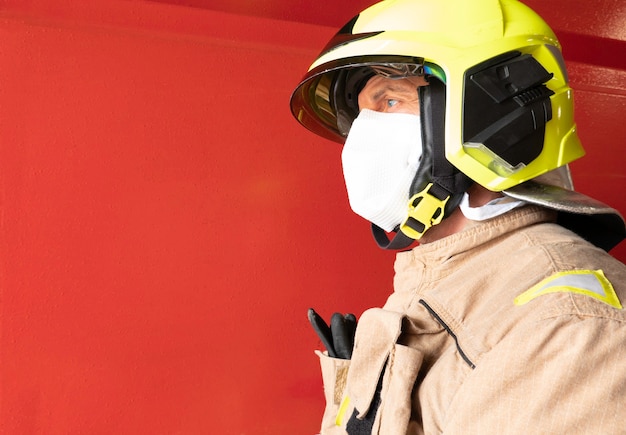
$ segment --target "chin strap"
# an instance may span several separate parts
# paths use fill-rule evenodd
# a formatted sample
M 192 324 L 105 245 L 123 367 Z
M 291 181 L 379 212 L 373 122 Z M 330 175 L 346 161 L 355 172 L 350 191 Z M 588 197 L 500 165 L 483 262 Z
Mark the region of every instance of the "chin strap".
M 379 247 L 383 249 L 399 250 L 408 248 L 415 240 L 419 240 L 428 229 L 439 223 L 456 208 L 462 199 L 462 195 L 473 183 L 471 179 L 462 173 L 445 158 L 445 84 L 437 79 L 431 78 L 427 86 L 418 87 L 422 128 L 422 143 L 423 149 L 421 161 L 410 188 L 410 199 L 408 203 L 408 215 L 404 222 L 398 227 L 393 238 L 390 241 L 385 231 L 372 223 L 373 235 Z
M 376 242 L 381 249 L 392 250 L 403 250 L 409 247 L 415 240 L 398 230 L 393 236 L 394 237 L 390 240 L 385 231 L 381 228 L 374 224 L 371 223 L 372 233 Z

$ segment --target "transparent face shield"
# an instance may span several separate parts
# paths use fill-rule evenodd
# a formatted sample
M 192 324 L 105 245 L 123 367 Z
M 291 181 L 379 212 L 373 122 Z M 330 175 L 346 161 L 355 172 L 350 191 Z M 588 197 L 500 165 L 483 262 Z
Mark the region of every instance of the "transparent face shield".
M 433 76 L 445 83 L 446 77 L 442 69 L 438 66 L 418 57 L 392 55 L 386 56 L 375 55 L 371 56 L 358 56 L 340 59 L 323 64 L 309 71 L 291 96 L 291 109 L 293 114 L 300 123 L 312 132 L 339 143 L 343 143 L 353 121 L 359 113 L 358 102 L 358 94 L 368 80 L 375 74 L 390 78 L 405 78 L 411 76 Z
M 346 69 L 337 73 L 333 85 L 333 91 L 329 93 L 331 106 L 334 110 L 336 117 L 336 125 L 339 132 L 343 137 L 347 136 L 353 121 L 359 113 L 358 100 L 358 95 L 368 81 L 375 75 L 394 80 L 398 80 L 410 77 L 435 76 L 445 84 L 445 75 L 442 69 L 435 65 L 423 62 L 417 63 L 393 62 L 386 63 L 380 62 L 373 62 L 365 66 Z M 413 58 L 412 61 L 421 61 L 421 59 Z

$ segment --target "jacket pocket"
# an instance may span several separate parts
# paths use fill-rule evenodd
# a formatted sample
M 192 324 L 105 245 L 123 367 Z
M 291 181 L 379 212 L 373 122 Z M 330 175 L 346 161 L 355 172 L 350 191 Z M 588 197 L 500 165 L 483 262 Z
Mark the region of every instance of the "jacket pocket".
M 345 434 L 344 429 L 338 427 L 336 423 L 338 413 L 344 397 L 346 383 L 350 364 L 350 360 L 332 358 L 325 353 L 316 350 L 316 354 L 320 357 L 320 361 L 326 406 L 322 420 L 321 431 L 321 435 Z
M 348 378 L 348 384 L 347 393 L 358 412 L 358 418 L 363 419 L 369 413 L 377 388 L 380 379 L 384 371 L 385 366 L 401 332 L 403 314 L 375 308 L 364 312 L 359 320 L 357 328 L 352 362 Z

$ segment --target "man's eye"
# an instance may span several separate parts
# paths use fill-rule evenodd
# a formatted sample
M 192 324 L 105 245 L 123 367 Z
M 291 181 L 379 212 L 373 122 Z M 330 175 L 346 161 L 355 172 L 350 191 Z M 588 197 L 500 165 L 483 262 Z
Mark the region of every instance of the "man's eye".
M 388 99 L 387 102 L 387 107 L 391 107 L 395 106 L 398 102 L 398 100 L 392 99 Z

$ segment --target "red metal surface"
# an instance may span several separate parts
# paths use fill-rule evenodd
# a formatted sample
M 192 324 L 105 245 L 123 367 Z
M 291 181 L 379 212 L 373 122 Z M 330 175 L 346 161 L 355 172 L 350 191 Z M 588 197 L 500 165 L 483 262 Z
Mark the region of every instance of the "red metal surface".
M 336 25 L 362 7 L 357 4 L 325 17 L 321 3 L 309 10 L 321 13 L 308 20 L 269 10 L 219 12 L 217 5 L 198 7 L 142 1 L 7 1 L 0 2 L 0 391 L 0 432 L 10 434 L 316 434 L 323 402 L 316 358 L 311 351 L 320 345 L 306 322 L 306 309 L 311 305 L 327 316 L 335 310 L 356 312 L 383 303 L 391 288 L 393 254 L 379 251 L 370 239 L 368 226 L 349 211 L 342 185 L 338 146 L 309 135 L 290 117 L 288 101 L 291 90 L 335 28 L 310 24 Z M 626 211 L 622 140 L 626 135 L 626 72 L 609 62 L 591 66 L 575 54 L 569 66 L 576 93 L 578 124 L 589 156 L 574 166 L 578 188 Z M 574 8 L 560 2 L 560 28 L 589 44 L 571 48 L 585 53 L 604 38 L 621 47 L 623 27 L 587 38 L 588 26 L 579 22 Z M 611 22 L 621 1 L 606 4 L 590 18 Z M 277 5 L 303 14 L 293 3 L 281 1 Z M 613 252 L 626 260 L 624 243 Z

